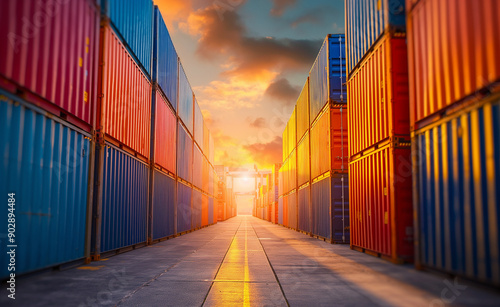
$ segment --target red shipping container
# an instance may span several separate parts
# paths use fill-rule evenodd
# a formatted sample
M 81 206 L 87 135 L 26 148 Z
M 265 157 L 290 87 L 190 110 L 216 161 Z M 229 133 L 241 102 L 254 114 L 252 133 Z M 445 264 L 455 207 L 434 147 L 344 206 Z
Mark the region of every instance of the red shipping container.
M 338 105 L 324 109 L 311 129 L 311 179 L 315 179 L 329 171 L 335 172 L 339 171 L 343 172 L 347 169 L 348 157 L 347 158 L 348 150 L 348 117 L 346 105 Z
M 97 129 L 102 132 L 107 140 L 111 137 L 115 141 L 125 145 L 145 158 L 149 158 L 150 143 L 151 99 L 152 87 L 147 78 L 109 25 L 101 27 L 101 52 L 102 56 L 100 70 L 100 79 L 98 123 Z
M 159 91 L 156 91 L 155 96 L 156 97 L 155 118 L 155 163 L 163 169 L 175 174 L 176 168 L 176 121 L 177 119 L 175 113 L 169 108 L 168 104 Z
M 411 151 L 409 147 L 401 148 L 387 146 L 349 164 L 349 188 L 351 243 L 351 248 L 363 251 L 387 258 L 394 262 L 400 263 L 413 261 L 413 218 L 412 195 L 412 172 L 410 156 Z
M 409 13 L 407 17 L 410 79 L 410 97 L 411 121 L 414 131 L 419 128 L 418 122 L 434 114 L 439 117 L 442 110 L 470 95 L 475 95 L 494 88 L 491 84 L 500 80 L 500 60 L 499 56 L 500 46 L 500 4 L 495 0 L 468 1 L 448 0 L 435 1 L 425 0 L 420 0 Z M 407 0 L 408 5 L 415 2 Z
M 52 1 L 52 4 L 25 0 L 2 1 L 0 5 L 0 41 L 4 42 L 0 50 L 0 87 L 17 94 L 19 88 L 24 91 L 23 98 L 90 132 L 93 123 L 93 110 L 95 106 L 97 90 L 97 66 L 99 27 L 100 14 L 93 1 L 89 0 Z
M 349 114 L 348 124 L 349 138 L 349 156 L 352 157 L 373 146 L 396 137 L 409 140 L 409 118 L 408 83 L 407 52 L 406 41 L 404 37 L 391 37 L 390 34 L 386 34 L 363 61 L 360 66 L 350 78 L 347 85 Z
M 208 226 L 209 216 L 209 211 L 208 213 L 209 207 L 209 200 L 208 195 L 204 194 L 202 194 L 202 204 L 201 209 L 202 207 L 201 218 L 202 216 L 201 226 Z

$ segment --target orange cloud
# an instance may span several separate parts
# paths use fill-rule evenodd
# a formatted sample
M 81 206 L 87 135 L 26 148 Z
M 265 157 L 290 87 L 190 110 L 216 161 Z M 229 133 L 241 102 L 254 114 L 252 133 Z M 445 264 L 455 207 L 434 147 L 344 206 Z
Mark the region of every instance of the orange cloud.
M 256 143 L 249 145 L 245 145 L 244 148 L 249 154 L 252 159 L 257 162 L 258 168 L 271 168 L 274 163 L 278 163 L 282 161 L 282 141 L 281 137 L 277 137 L 269 143 Z

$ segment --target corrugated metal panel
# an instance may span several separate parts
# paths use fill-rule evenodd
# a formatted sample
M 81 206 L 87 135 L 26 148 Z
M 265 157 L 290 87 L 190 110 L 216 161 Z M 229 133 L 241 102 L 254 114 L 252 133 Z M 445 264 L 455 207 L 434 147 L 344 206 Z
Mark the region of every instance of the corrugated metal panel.
M 296 104 L 297 112 L 297 139 L 299 142 L 309 128 L 310 124 L 309 113 L 310 102 L 309 101 L 309 79 L 308 77 L 304 85 Z
M 202 202 L 203 202 L 202 198 L 202 194 L 199 190 L 193 189 L 193 193 L 192 212 L 192 228 L 195 229 L 200 228 L 202 225 Z
M 394 261 L 412 261 L 413 255 L 412 180 L 410 154 L 410 148 L 393 148 L 387 146 L 359 159 L 349 163 L 349 181 L 351 185 L 349 191 L 351 222 L 351 245 L 373 251 L 389 257 Z
M 310 232 L 310 187 L 309 185 L 303 188 L 298 191 L 298 229 L 306 232 Z
M 500 60 L 497 56 L 500 52 L 500 31 L 495 30 L 500 28 L 500 19 L 496 17 L 500 15 L 500 7 L 496 1 L 435 1 L 421 0 L 408 15 L 408 33 L 410 80 L 410 98 L 412 118 L 412 125 L 430 115 L 434 114 L 467 96 L 477 94 L 491 84 L 500 80 Z
M 93 109 L 95 105 L 97 90 L 96 85 L 98 36 L 99 32 L 99 14 L 92 1 L 77 0 L 52 3 L 51 8 L 61 13 L 53 14 L 50 18 L 41 10 L 34 6 L 32 1 L 21 0 L 19 1 L 2 1 L 0 9 L 0 41 L 4 42 L 0 51 L 0 76 L 10 80 L 36 95 L 25 93 L 23 97 L 57 115 L 61 116 L 59 108 L 81 120 L 89 126 L 93 126 Z M 16 94 L 16 87 L 11 85 L 7 82 L 0 82 L 0 86 Z M 43 104 L 41 99 L 34 95 L 39 96 L 54 104 Z M 38 18 L 39 13 L 43 13 L 42 19 Z M 77 121 L 71 121 L 76 124 L 82 124 Z
M 126 43 L 128 47 L 147 72 L 150 77 L 151 75 L 153 39 L 153 1 L 149 0 L 136 0 L 132 1 L 112 0 L 106 0 L 103 8 L 105 14 L 109 16 L 111 21 L 118 32 Z
M 187 128 L 191 135 L 193 135 L 194 123 L 194 98 L 192 89 L 183 67 L 181 63 L 179 63 L 179 99 L 178 112 L 179 116 Z
M 102 190 L 101 234 L 100 236 L 101 240 L 100 253 L 145 242 L 147 241 L 147 234 L 148 198 L 149 186 L 149 167 L 145 164 L 113 146 L 108 146 L 104 149 L 103 174 L 103 178 L 98 179 L 102 185 Z
M 327 108 L 320 116 L 318 120 L 311 129 L 311 155 L 311 178 L 315 178 L 330 170 L 330 135 L 331 131 L 330 126 L 330 116 L 329 111 Z
M 209 157 L 209 161 L 213 166 L 215 163 L 215 142 L 213 137 L 211 133 L 209 135 L 209 152 L 208 159 Z
M 288 204 L 288 196 L 284 196 L 283 199 L 283 224 L 284 226 L 288 226 L 289 225 L 289 221 Z
M 209 214 L 210 216 L 209 207 L 209 200 L 208 195 L 203 194 L 202 196 L 201 203 L 201 226 L 208 226 L 209 224 Z
M 498 96 L 493 101 L 454 117 L 445 119 L 418 132 L 414 139 L 415 151 L 418 155 L 414 163 L 415 185 L 415 203 L 419 218 L 418 227 L 418 242 L 420 262 L 425 266 L 499 285 L 500 284 L 499 233 L 500 167 L 500 101 Z
M 348 243 L 350 238 L 349 229 L 349 200 L 348 195 L 349 191 L 347 174 L 335 174 L 312 184 L 311 193 L 312 213 L 312 233 L 319 236 L 329 239 L 333 242 L 338 243 Z M 332 237 L 333 230 L 333 239 Z
M 153 239 L 158 239 L 175 235 L 175 180 L 167 175 L 156 170 L 154 170 L 154 186 L 152 198 L 153 203 L 152 205 Z
M 192 182 L 194 186 L 201 189 L 203 184 L 203 157 L 201 152 L 197 146 L 194 146 L 193 159 L 193 169 Z
M 409 120 L 407 50 L 405 38 L 393 38 L 388 35 L 383 38 L 358 69 L 351 77 L 348 83 L 349 125 L 349 155 L 352 156 L 376 144 L 395 136 L 409 140 Z
M 178 127 L 178 133 L 177 156 L 177 175 L 188 182 L 192 182 L 193 170 L 193 142 L 191 138 L 183 127 L 179 122 Z
M 177 233 L 181 233 L 192 229 L 192 205 L 191 207 L 192 199 L 192 195 L 193 191 L 191 187 L 187 186 L 180 182 L 177 182 Z
M 280 197 L 278 201 L 278 222 L 277 222 L 279 225 L 283 225 L 283 197 Z
M 202 172 L 202 189 L 205 193 L 209 193 L 209 191 L 210 181 L 214 179 L 210 176 L 210 173 L 212 173 L 210 170 L 209 164 L 207 159 L 203 156 L 202 159 L 203 159 Z
M 349 159 L 348 154 L 348 107 L 343 105 L 338 107 L 332 107 L 330 110 L 330 156 L 330 167 L 333 172 L 346 172 L 348 168 L 348 163 Z
M 306 133 L 304 138 L 298 146 L 297 151 L 297 173 L 298 187 L 310 180 L 310 150 L 309 133 Z
M 345 36 L 342 34 L 336 34 L 330 35 L 324 41 L 316 60 L 311 69 L 309 76 L 310 108 L 310 123 L 312 124 L 315 119 L 324 107 L 329 101 L 333 103 L 346 103 L 346 90 L 345 86 L 346 78 L 345 67 L 346 63 L 345 48 Z
M 87 210 L 87 196 L 89 169 L 90 142 L 86 136 L 46 116 L 31 110 L 2 96 L 0 100 L 0 151 L 2 155 L 2 163 L 0 167 L 0 188 L 5 200 L 3 217 L 0 221 L 0 236 L 6 239 L 0 247 L 0 261 L 5 264 L 0 270 L 0 278 L 6 278 L 9 274 L 8 270 L 7 237 L 8 193 L 15 193 L 15 213 L 17 225 L 15 239 L 17 244 L 16 265 L 16 275 L 79 259 L 84 257 Z
M 204 155 L 210 160 L 210 139 L 211 137 L 210 132 L 206 123 L 204 123 L 203 132 L 203 144 L 201 145 L 203 150 Z
M 206 165 L 208 166 L 208 174 L 209 178 L 208 185 L 208 194 L 214 196 L 216 195 L 215 188 L 217 179 L 216 178 L 215 179 L 216 175 L 213 169 L 210 165 Z
M 405 0 L 370 0 L 366 1 L 352 0 L 347 0 L 345 3 L 345 12 L 347 35 L 347 70 L 350 76 L 356 66 L 363 58 L 363 57 L 382 35 L 388 30 L 405 31 Z
M 155 94 L 156 98 L 155 115 L 155 145 L 154 149 L 155 153 L 154 159 L 155 163 L 173 173 L 176 172 L 176 129 L 177 117 L 167 105 L 160 92 L 156 91 Z
M 297 152 L 295 149 L 290 156 L 290 158 L 288 162 L 289 169 L 288 174 L 289 174 L 288 178 L 288 192 L 297 188 Z
M 195 99 L 194 110 L 194 137 L 195 141 L 199 146 L 203 151 L 204 141 L 204 121 L 200 106 L 198 104 L 196 100 Z
M 295 149 L 297 145 L 296 124 L 296 106 L 289 120 L 288 125 L 288 153 L 291 154 L 294 149 Z
M 209 197 L 208 200 L 208 221 L 209 225 L 211 225 L 215 223 L 216 221 L 214 218 L 216 211 L 214 207 L 214 199 L 213 197 Z
M 108 25 L 101 29 L 101 34 L 103 41 L 103 59 L 102 74 L 101 112 L 98 116 L 98 128 L 104 133 L 129 147 L 143 156 L 149 158 L 150 144 L 151 98 L 152 88 L 150 83 L 119 40 L 114 32 Z
M 288 128 L 289 124 L 287 123 L 282 134 L 282 153 L 283 157 L 282 160 L 285 161 L 288 157 L 289 154 L 288 149 Z
M 177 110 L 178 74 L 178 56 L 167 28 L 160 12 L 157 6 L 155 6 L 155 45 L 154 56 L 157 65 L 154 69 L 155 80 L 163 92 L 174 109 Z

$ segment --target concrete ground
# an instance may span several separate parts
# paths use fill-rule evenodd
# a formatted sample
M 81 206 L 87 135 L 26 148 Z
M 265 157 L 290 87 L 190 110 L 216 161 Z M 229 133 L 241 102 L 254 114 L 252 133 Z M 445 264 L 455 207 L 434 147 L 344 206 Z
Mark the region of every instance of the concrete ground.
M 300 233 L 248 216 L 240 216 L 207 228 L 157 244 L 129 252 L 73 269 L 57 272 L 51 272 L 19 278 L 15 302 L 7 298 L 6 286 L 0 290 L 0 306 L 198 306 L 449 306 L 500 306 L 500 292 L 477 284 L 434 273 L 418 272 L 409 265 L 394 265 L 381 259 L 350 250 L 349 246 L 329 244 Z

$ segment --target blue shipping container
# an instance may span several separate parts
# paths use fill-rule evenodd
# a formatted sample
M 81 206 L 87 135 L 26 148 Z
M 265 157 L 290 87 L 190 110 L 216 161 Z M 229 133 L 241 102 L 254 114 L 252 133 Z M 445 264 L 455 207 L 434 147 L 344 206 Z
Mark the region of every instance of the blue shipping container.
M 191 135 L 193 135 L 194 123 L 194 99 L 193 92 L 188 79 L 186 75 L 183 67 L 181 63 L 179 63 L 179 99 L 178 112 L 179 116 L 187 128 Z
M 103 13 L 109 16 L 113 27 L 125 43 L 131 53 L 141 65 L 147 75 L 151 78 L 151 71 L 153 50 L 153 1 L 149 0 L 104 0 Z
M 294 192 L 288 195 L 288 227 L 292 228 L 293 229 L 297 229 L 297 217 L 298 219 L 297 212 L 297 194 L 298 193 Z
M 192 211 L 191 207 L 192 193 L 192 188 L 183 184 L 184 183 L 178 182 L 177 185 L 178 189 L 177 193 L 177 233 L 185 232 L 192 229 L 191 222 L 192 224 Z
M 153 240 L 159 239 L 175 235 L 175 179 L 157 170 L 154 170 L 154 182 L 152 212 L 153 231 L 152 236 Z
M 348 65 L 347 69 L 349 76 L 352 75 L 354 68 L 358 65 L 365 55 L 370 49 L 385 32 L 386 30 L 405 31 L 405 0 L 345 0 L 345 10 L 347 33 L 347 57 Z
M 193 189 L 192 208 L 192 225 L 193 229 L 200 228 L 202 224 L 202 192 L 199 191 L 195 189 Z
M 9 273 L 7 264 L 9 260 L 7 244 L 16 244 L 16 275 L 65 263 L 83 258 L 85 254 L 85 246 L 89 168 L 90 142 L 88 137 L 44 112 L 33 111 L 20 102 L 16 97 L 14 102 L 5 96 L 0 96 L 0 151 L 3 155 L 0 170 L 0 189 L 5 201 L 0 226 L 1 245 L 0 250 L 0 263 L 5 264 L 0 267 L 0 278 L 6 278 Z M 14 242 L 8 242 L 8 208 L 9 203 L 16 204 L 12 206 L 16 225 Z M 15 193 L 11 202 L 8 193 Z
M 309 86 L 310 98 L 310 123 L 312 123 L 328 101 L 335 103 L 347 103 L 346 74 L 345 36 L 346 35 L 340 34 L 331 35 L 327 36 L 313 65 L 310 72 Z
M 178 75 L 179 77 L 178 68 L 178 55 L 174 46 L 166 25 L 157 6 L 155 6 L 155 19 L 154 52 L 153 58 L 157 60 L 153 72 L 153 80 L 157 82 L 160 88 L 167 98 L 168 100 L 175 110 L 177 110 Z
M 279 225 L 283 225 L 283 197 L 280 197 L 278 200 L 278 223 Z
M 310 211 L 310 186 L 306 186 L 308 187 L 303 188 L 298 191 L 298 229 L 306 232 L 310 232 Z
M 418 131 L 413 139 L 414 153 L 414 199 L 415 212 L 419 214 L 416 223 L 418 231 L 417 236 L 417 264 L 490 283 L 500 285 L 500 245 L 499 240 L 500 204 L 500 101 L 498 97 L 477 108 L 442 120 Z
M 349 229 L 349 217 L 348 178 L 348 174 L 334 174 L 333 176 L 323 179 L 312 184 L 311 194 L 312 214 L 312 233 L 319 236 L 330 240 L 334 243 L 349 243 L 350 236 Z
M 99 180 L 102 186 L 102 193 L 101 198 L 102 206 L 100 214 L 101 218 L 100 237 L 100 251 L 101 253 L 146 242 L 147 240 L 147 227 L 149 184 L 149 166 L 141 161 L 126 153 L 110 144 L 106 144 L 104 150 L 103 175 Z
M 177 175 L 188 182 L 192 182 L 193 160 L 193 141 L 182 125 L 179 122 L 178 127 L 177 166 Z

